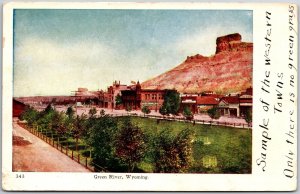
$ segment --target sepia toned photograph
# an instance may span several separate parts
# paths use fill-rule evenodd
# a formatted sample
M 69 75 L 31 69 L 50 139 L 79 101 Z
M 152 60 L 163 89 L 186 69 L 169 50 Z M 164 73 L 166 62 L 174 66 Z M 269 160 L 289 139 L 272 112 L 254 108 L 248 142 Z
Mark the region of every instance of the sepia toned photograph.
M 148 173 L 190 173 L 213 174 L 251 174 L 252 164 L 252 126 L 253 16 L 251 10 L 140 10 L 116 9 L 14 9 L 13 14 L 13 141 L 12 171 L 17 172 L 105 172 Z

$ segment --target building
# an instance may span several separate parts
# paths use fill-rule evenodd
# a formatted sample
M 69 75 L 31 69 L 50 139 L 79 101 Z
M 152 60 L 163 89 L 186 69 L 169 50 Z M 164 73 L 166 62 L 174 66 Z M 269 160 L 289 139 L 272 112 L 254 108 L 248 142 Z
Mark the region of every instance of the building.
M 228 96 L 221 98 L 220 102 L 219 100 L 218 108 L 220 111 L 221 115 L 226 116 L 232 116 L 239 117 L 240 115 L 240 108 L 239 97 L 237 96 Z
M 197 106 L 197 112 L 200 113 L 206 113 L 207 111 L 208 110 L 214 107 L 218 106 L 219 102 L 219 98 L 211 96 L 199 96 L 199 98 L 198 96 L 196 100 Z
M 198 112 L 197 107 L 197 99 L 198 95 L 196 94 L 182 94 L 180 95 L 181 101 L 180 110 L 178 111 L 182 112 L 186 106 L 187 107 L 191 110 L 191 112 L 194 114 Z
M 27 105 L 24 104 L 24 103 L 17 100 L 13 98 L 13 117 L 17 117 L 21 116 L 22 112 L 26 110 L 27 106 Z
M 109 106 L 105 108 L 109 108 L 116 109 L 121 107 L 117 107 L 116 103 L 116 99 L 118 95 L 121 95 L 121 92 L 126 90 L 130 89 L 130 86 L 124 85 L 121 84 L 120 81 L 114 81 L 114 82 L 111 87 L 110 85 L 107 89 L 107 93 L 108 93 L 106 96 L 106 104 Z
M 160 107 L 163 105 L 164 99 L 165 90 L 151 89 L 142 89 L 141 92 L 141 107 L 148 106 L 150 110 L 159 111 Z
M 141 109 L 141 86 L 139 82 L 139 80 L 136 85 L 129 86 L 126 90 L 121 90 L 121 93 L 122 105 L 124 108 L 128 108 L 132 109 L 137 110 Z
M 134 85 L 128 86 L 127 85 L 127 89 L 123 88 L 121 91 L 121 95 L 122 106 L 120 107 L 124 108 L 131 107 L 131 109 L 138 110 L 142 109 L 142 107 L 147 106 L 148 106 L 150 110 L 159 111 L 160 108 L 163 104 L 164 100 L 165 90 L 151 89 L 142 89 L 140 84 L 139 81 Z
M 88 91 L 88 89 L 86 88 L 78 88 L 78 90 L 76 91 L 72 91 L 76 94 L 73 96 L 75 99 L 75 103 L 76 105 L 79 101 L 82 104 L 90 106 L 91 105 L 98 105 L 100 104 L 99 95 L 101 91 Z
M 249 88 L 244 92 L 242 92 L 239 98 L 240 114 L 240 115 L 244 117 L 246 115 L 247 111 L 252 111 L 253 102 L 252 97 L 253 90 L 251 87 Z

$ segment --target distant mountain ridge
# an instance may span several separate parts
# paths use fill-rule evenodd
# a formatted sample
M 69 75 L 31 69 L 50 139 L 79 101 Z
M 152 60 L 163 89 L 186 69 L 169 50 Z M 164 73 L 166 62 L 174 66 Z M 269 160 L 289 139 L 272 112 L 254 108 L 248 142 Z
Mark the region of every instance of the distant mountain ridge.
M 240 34 L 236 33 L 216 38 L 216 51 L 215 55 L 208 57 L 203 56 L 199 54 L 189 57 L 182 63 L 176 67 L 154 78 L 147 80 L 141 84 L 143 89 L 176 89 L 182 93 L 199 93 L 207 91 L 213 91 L 217 93 L 224 94 L 240 92 L 252 86 L 253 56 L 253 43 L 241 42 L 242 38 Z

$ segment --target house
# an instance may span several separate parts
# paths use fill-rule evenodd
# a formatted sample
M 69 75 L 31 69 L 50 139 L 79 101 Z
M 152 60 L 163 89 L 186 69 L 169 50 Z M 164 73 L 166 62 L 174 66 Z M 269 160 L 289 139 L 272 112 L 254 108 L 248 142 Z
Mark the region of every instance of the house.
M 126 90 L 122 90 L 121 93 L 122 104 L 124 108 L 130 107 L 132 109 L 137 110 L 141 109 L 141 86 L 139 82 L 138 81 L 136 85 L 129 86 Z
M 24 102 L 19 101 L 14 98 L 13 99 L 13 117 L 17 117 L 21 116 L 22 112 L 25 111 L 28 106 L 23 103 Z
M 143 108 L 141 107 L 147 106 L 151 110 L 159 111 L 159 110 L 162 105 L 164 101 L 165 90 L 153 89 L 142 89 L 140 84 L 139 81 L 134 85 L 128 86 L 127 85 L 127 89 L 122 89 L 121 92 L 122 106 L 123 108 L 130 107 L 135 110 L 139 110 Z
M 193 114 L 197 113 L 198 112 L 197 109 L 197 99 L 198 95 L 196 94 L 183 94 L 179 97 L 181 98 L 181 103 L 179 112 L 180 111 L 181 112 L 183 111 L 185 107 L 189 107 L 189 108 Z
M 198 96 L 197 99 L 197 107 L 198 113 L 203 113 L 208 112 L 206 111 L 212 108 L 215 107 L 219 104 L 219 99 L 215 97 L 211 96 Z
M 141 107 L 146 106 L 151 110 L 155 110 L 157 112 L 163 104 L 164 100 L 165 90 L 153 89 L 142 89 L 141 92 Z
M 221 98 L 220 102 L 219 100 L 218 108 L 220 111 L 221 115 L 228 116 L 232 116 L 239 117 L 240 115 L 240 108 L 239 97 L 237 96 L 228 96 Z
M 240 114 L 241 116 L 245 116 L 247 112 L 248 111 L 252 111 L 252 105 L 253 107 L 252 102 L 253 104 L 252 95 L 253 91 L 251 87 L 249 88 L 244 92 L 242 92 L 239 98 Z
M 133 86 L 128 86 L 120 83 L 120 81 L 114 81 L 114 82 L 111 87 L 110 85 L 107 89 L 107 99 L 106 103 L 109 108 L 115 109 L 117 108 L 116 99 L 119 94 L 120 96 L 122 91 L 130 90 L 132 89 L 131 87 Z

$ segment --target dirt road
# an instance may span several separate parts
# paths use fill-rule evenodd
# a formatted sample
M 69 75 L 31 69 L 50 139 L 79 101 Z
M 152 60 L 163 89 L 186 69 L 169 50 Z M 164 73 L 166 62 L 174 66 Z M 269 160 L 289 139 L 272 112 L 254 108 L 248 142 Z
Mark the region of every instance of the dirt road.
M 13 126 L 13 171 L 34 172 L 91 172 L 67 156 L 46 143 L 40 139 L 18 125 L 14 119 Z

